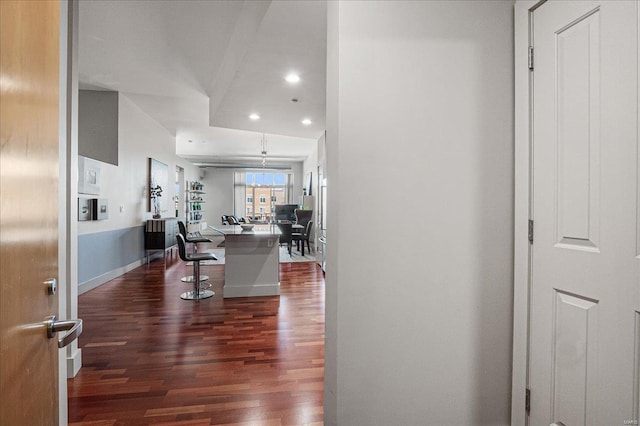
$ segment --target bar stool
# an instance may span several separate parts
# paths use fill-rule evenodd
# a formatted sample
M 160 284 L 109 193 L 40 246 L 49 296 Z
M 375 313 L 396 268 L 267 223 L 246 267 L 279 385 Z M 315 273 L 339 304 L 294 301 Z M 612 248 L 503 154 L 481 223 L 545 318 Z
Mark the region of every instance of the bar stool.
M 217 257 L 211 253 L 196 253 L 186 254 L 186 245 L 184 237 L 181 233 L 176 235 L 178 243 L 179 255 L 182 260 L 186 262 L 193 261 L 194 271 L 193 278 L 195 276 L 193 290 L 181 294 L 180 297 L 185 300 L 198 300 L 212 297 L 215 293 L 210 290 L 201 289 L 201 283 L 199 271 L 200 267 L 200 261 L 207 260 L 217 260 Z
M 197 253 L 198 246 L 197 245 L 198 243 L 207 242 L 211 242 L 213 241 L 201 235 L 199 232 L 195 233 L 187 233 L 185 225 L 182 221 L 178 221 L 179 232 L 183 236 L 186 243 L 192 243 L 194 246 L 194 253 Z M 182 282 L 191 283 L 195 281 L 195 277 L 192 275 L 186 276 L 181 279 Z M 210 278 L 205 275 L 200 275 L 199 278 L 201 282 L 206 281 Z
M 186 243 L 194 243 L 194 252 L 198 252 L 198 248 L 197 243 L 212 242 L 209 238 L 202 236 L 200 232 L 188 233 L 186 227 L 184 223 L 180 221 L 178 221 L 179 232 L 183 235 Z

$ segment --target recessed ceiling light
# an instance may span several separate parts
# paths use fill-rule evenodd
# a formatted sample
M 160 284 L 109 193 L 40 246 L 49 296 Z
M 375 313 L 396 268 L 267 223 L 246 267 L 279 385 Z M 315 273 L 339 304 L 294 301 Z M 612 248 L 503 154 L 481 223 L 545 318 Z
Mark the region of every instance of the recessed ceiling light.
M 254 120 L 259 120 L 260 118 L 261 117 L 257 114 L 254 113 L 250 115 L 249 116 L 250 119 L 256 121 Z
M 300 76 L 294 73 L 289 73 L 285 78 L 286 81 L 290 83 L 298 83 L 300 80 Z
M 313 122 L 310 119 L 306 118 L 302 120 L 302 124 L 307 125 L 309 125 Z

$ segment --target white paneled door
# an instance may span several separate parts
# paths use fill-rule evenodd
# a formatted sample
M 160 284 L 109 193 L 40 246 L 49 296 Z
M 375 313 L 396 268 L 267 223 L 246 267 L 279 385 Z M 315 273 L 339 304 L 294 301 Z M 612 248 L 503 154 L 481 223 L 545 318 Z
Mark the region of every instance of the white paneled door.
M 638 1 L 567 2 L 550 0 L 533 12 L 533 122 L 532 159 L 534 236 L 531 265 L 529 388 L 531 392 L 530 425 L 563 424 L 569 426 L 638 424 L 639 355 L 640 263 L 638 105 Z

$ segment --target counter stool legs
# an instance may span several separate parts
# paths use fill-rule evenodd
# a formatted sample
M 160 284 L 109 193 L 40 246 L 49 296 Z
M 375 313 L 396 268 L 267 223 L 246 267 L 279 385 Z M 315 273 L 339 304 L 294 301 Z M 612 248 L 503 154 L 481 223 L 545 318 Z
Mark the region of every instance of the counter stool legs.
M 185 300 L 198 300 L 207 298 L 212 297 L 215 293 L 210 290 L 205 290 L 200 288 L 201 281 L 200 279 L 201 275 L 199 273 L 200 261 L 194 261 L 194 276 L 195 280 L 193 280 L 194 284 L 194 290 L 186 292 L 180 295 L 181 298 Z
M 192 283 L 196 281 L 196 277 L 192 275 L 188 276 L 186 276 L 181 278 L 181 281 L 187 283 Z M 206 275 L 199 275 L 199 281 L 202 282 L 209 280 L 210 277 Z
M 196 278 L 194 275 L 190 275 L 181 278 L 181 281 L 187 283 L 191 283 L 195 282 Z M 205 275 L 200 275 L 199 278 L 200 282 L 203 282 L 209 280 L 209 276 Z M 197 242 L 193 244 L 194 249 L 194 253 L 198 253 L 198 247 Z

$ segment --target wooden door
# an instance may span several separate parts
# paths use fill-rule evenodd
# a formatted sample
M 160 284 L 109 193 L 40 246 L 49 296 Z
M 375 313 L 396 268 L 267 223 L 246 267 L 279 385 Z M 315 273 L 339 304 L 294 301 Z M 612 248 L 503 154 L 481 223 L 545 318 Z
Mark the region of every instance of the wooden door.
M 1 0 L 0 8 L 0 273 L 0 425 L 58 425 L 58 339 L 48 339 L 44 319 L 57 314 L 58 302 L 56 295 L 50 295 L 43 281 L 58 276 L 58 255 L 59 61 L 59 3 L 55 1 L 13 1 Z
M 529 385 L 531 396 L 530 425 L 603 425 L 637 424 L 638 357 L 633 345 L 640 341 L 640 271 L 638 163 L 638 3 L 634 1 L 569 2 L 551 0 L 535 10 L 533 18 L 534 69 L 533 76 L 533 199 L 534 239 L 532 249 L 532 282 L 531 287 Z

